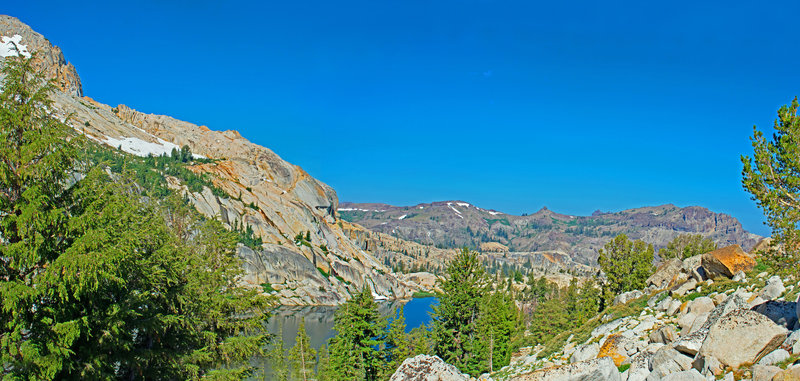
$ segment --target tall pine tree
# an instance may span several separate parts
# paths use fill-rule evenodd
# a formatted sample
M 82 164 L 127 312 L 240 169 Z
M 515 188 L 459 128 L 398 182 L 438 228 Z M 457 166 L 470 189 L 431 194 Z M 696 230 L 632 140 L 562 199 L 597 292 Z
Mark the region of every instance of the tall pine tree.
M 316 365 L 316 351 L 310 346 L 310 339 L 305 328 L 305 319 L 301 319 L 296 338 L 296 344 L 289 350 L 289 358 L 291 362 L 293 379 L 298 380 L 307 381 L 313 378 L 315 363 Z
M 338 309 L 334 318 L 334 329 L 337 335 L 331 339 L 329 344 L 330 360 L 330 376 L 333 381 L 366 380 L 378 380 L 386 357 L 381 348 L 385 348 L 386 332 L 386 322 L 384 317 L 379 313 L 377 305 L 374 300 L 369 286 L 365 285 L 361 292 L 355 295 Z

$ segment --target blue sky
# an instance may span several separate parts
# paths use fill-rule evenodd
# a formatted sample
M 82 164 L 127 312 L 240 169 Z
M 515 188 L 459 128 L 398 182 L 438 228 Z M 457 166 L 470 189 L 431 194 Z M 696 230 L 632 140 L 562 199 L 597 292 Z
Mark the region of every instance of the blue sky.
M 746 229 L 768 235 L 761 213 L 742 189 L 740 155 L 751 153 L 749 139 L 754 124 L 769 130 L 778 108 L 800 93 L 796 19 L 800 3 L 784 1 L 664 2 L 620 1 L 591 2 L 477 1 L 349 1 L 219 2 L 182 0 L 102 3 L 19 1 L 2 5 L 0 12 L 18 17 L 61 47 L 80 73 L 86 95 L 112 105 L 123 103 L 142 111 L 165 114 L 220 130 L 235 129 L 251 140 L 268 147 L 336 189 L 341 200 L 402 205 L 455 198 L 514 214 L 536 211 L 543 206 L 562 213 L 585 214 L 658 204 L 699 205 L 740 218 Z

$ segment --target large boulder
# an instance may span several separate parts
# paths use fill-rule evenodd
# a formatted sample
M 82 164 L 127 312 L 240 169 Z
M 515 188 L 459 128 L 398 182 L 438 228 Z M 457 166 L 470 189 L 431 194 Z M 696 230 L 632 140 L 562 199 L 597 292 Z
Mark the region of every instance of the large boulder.
M 670 346 L 665 346 L 658 350 L 652 357 L 650 361 L 651 370 L 652 372 L 649 378 L 662 377 L 672 373 L 688 370 L 692 368 L 692 358 L 679 352 Z
M 702 296 L 695 299 L 687 304 L 687 312 L 694 313 L 698 315 L 710 312 L 714 309 L 715 305 L 712 299 L 706 296 Z
M 514 377 L 514 381 L 548 381 L 552 380 L 567 381 L 621 381 L 620 374 L 612 359 L 608 357 L 599 358 L 561 366 L 546 368 L 523 374 Z M 403 379 L 395 380 L 393 375 L 392 381 L 399 381 Z
M 664 262 L 659 265 L 654 274 L 649 277 L 646 282 L 648 285 L 652 285 L 661 288 L 666 288 L 671 285 L 681 272 L 683 263 L 680 259 L 674 258 Z
M 677 334 L 673 325 L 667 325 L 659 328 L 651 332 L 648 338 L 650 343 L 655 343 L 668 344 L 672 342 L 677 338 Z
M 746 363 L 754 363 L 763 356 L 777 348 L 785 339 L 787 335 L 787 330 L 761 314 L 750 310 L 736 310 L 724 316 L 711 326 L 707 337 L 703 343 L 698 354 L 700 356 L 712 356 L 719 360 L 722 364 L 736 368 Z
M 702 255 L 702 265 L 708 277 L 712 279 L 719 276 L 723 276 L 731 278 L 739 271 L 749 272 L 756 264 L 755 259 L 743 251 L 739 245 L 731 245 Z
M 452 365 L 445 363 L 442 359 L 437 356 L 431 356 L 422 354 L 405 360 L 391 377 L 389 381 L 465 381 L 470 379 L 470 377 L 460 372 Z
M 570 357 L 570 363 L 582 362 L 591 359 L 596 358 L 599 352 L 599 344 L 595 343 L 578 346 L 575 350 Z

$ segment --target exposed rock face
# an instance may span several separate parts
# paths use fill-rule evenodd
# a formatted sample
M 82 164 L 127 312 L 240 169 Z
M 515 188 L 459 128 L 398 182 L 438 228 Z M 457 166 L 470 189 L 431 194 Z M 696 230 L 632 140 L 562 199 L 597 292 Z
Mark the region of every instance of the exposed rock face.
M 777 348 L 784 340 L 787 335 L 786 329 L 777 325 L 764 316 L 756 312 L 748 310 L 737 310 L 726 315 L 713 325 L 709 331 L 708 336 L 701 347 L 699 355 L 706 357 L 713 357 L 719 360 L 722 364 L 736 368 L 746 363 L 754 363 L 763 356 Z
M 471 379 L 466 375 L 461 373 L 453 366 L 444 362 L 439 356 L 419 355 L 412 358 L 406 359 L 391 377 L 389 381 L 465 381 Z
M 59 89 L 69 94 L 81 97 L 83 94 L 80 79 L 73 65 L 67 62 L 60 48 L 54 46 L 42 35 L 34 31 L 28 26 L 16 18 L 5 15 L 0 15 L 0 36 L 11 37 L 20 36 L 21 44 L 25 46 L 30 53 L 35 53 L 34 62 L 34 66 L 38 69 L 43 70 L 48 79 L 53 79 Z
M 749 248 L 756 244 L 761 237 L 745 231 L 737 220 L 729 215 L 714 213 L 702 207 L 691 207 L 681 208 L 671 205 L 632 209 L 614 213 L 597 212 L 590 216 L 573 216 L 556 213 L 545 208 L 533 214 L 525 216 L 516 216 L 482 208 L 463 201 L 443 201 L 412 206 L 394 206 L 383 204 L 373 204 L 343 203 L 339 211 L 342 218 L 362 225 L 370 229 L 421 243 L 458 248 L 465 246 L 476 247 L 485 242 L 498 242 L 509 247 L 511 252 L 531 252 L 554 251 L 568 253 L 579 263 L 594 265 L 598 250 L 613 236 L 623 233 L 634 239 L 641 239 L 654 244 L 657 251 L 680 233 L 695 233 L 709 237 L 721 246 L 736 244 Z
M 189 168 L 198 173 L 206 174 L 225 196 L 206 187 L 199 191 L 192 191 L 178 179 L 165 176 L 170 187 L 181 193 L 205 216 L 219 219 L 230 228 L 250 226 L 265 244 L 258 251 L 240 245 L 237 253 L 244 261 L 246 276 L 242 280 L 245 284 L 274 293 L 283 305 L 340 304 L 365 285 L 369 285 L 377 299 L 406 298 L 436 281 L 420 273 L 415 279 L 394 273 L 383 263 L 387 258 L 405 260 L 411 265 L 416 259 L 405 254 L 413 252 L 442 264 L 454 251 L 433 248 L 392 238 L 391 245 L 388 240 L 374 239 L 367 244 L 362 238 L 373 234 L 360 227 L 335 219 L 335 212 L 338 207 L 338 197 L 331 187 L 313 178 L 299 167 L 285 161 L 269 149 L 250 142 L 234 131 L 217 131 L 162 115 L 145 114 L 122 105 L 113 108 L 82 96 L 80 80 L 73 66 L 67 63 L 60 49 L 14 17 L 0 16 L 0 42 L 12 41 L 32 52 L 38 52 L 34 61 L 48 76 L 56 81 L 60 90 L 53 94 L 54 115 L 65 119 L 79 132 L 96 142 L 140 156 L 169 154 L 170 150 L 188 145 L 195 156 L 214 159 Z M 294 237 L 299 234 L 310 237 L 310 242 L 296 242 Z
M 731 279 L 737 272 L 742 271 L 746 272 L 752 269 L 756 263 L 752 257 L 743 251 L 739 245 L 732 245 L 704 254 L 702 258 L 702 265 L 708 275 L 712 279 L 717 276 L 725 276 Z

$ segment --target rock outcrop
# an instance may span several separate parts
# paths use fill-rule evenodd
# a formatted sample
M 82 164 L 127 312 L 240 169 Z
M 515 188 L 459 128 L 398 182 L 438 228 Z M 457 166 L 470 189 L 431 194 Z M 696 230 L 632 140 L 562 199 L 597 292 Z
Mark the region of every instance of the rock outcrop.
M 465 381 L 470 379 L 470 377 L 460 372 L 453 366 L 444 362 L 439 356 L 419 355 L 412 358 L 406 359 L 395 372 L 391 377 L 389 381 Z
M 34 65 L 37 69 L 42 70 L 48 78 L 53 79 L 57 87 L 63 92 L 79 97 L 83 95 L 80 79 L 74 66 L 67 62 L 60 48 L 51 44 L 47 39 L 16 18 L 5 15 L 0 15 L 0 36 L 4 37 L 0 43 L 0 45 L 10 45 L 10 40 L 19 45 L 24 56 L 35 52 Z M 0 60 L 4 57 L 0 54 Z M 4 51 L 1 46 L 0 51 Z
M 714 357 L 724 365 L 737 368 L 746 363 L 752 364 L 765 355 L 776 349 L 783 342 L 787 335 L 786 329 L 777 325 L 765 316 L 754 311 L 746 310 L 737 310 L 726 315 L 712 326 L 698 354 L 703 357 Z

